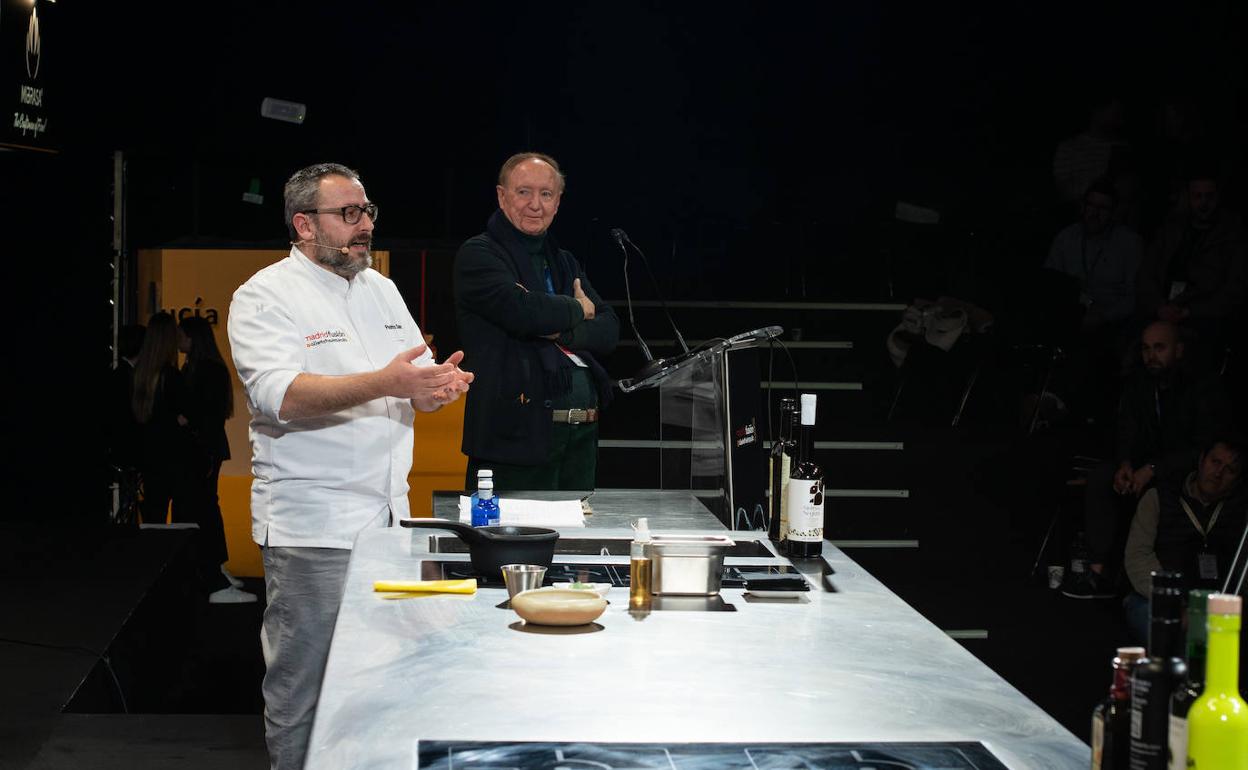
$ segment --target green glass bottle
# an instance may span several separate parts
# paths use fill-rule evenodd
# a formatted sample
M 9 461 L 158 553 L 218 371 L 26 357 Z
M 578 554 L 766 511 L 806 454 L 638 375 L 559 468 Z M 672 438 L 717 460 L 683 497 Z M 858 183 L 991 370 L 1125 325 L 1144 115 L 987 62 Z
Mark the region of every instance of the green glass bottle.
M 1214 594 L 1209 597 L 1207 607 L 1207 645 L 1206 678 L 1204 692 L 1193 704 L 1188 714 L 1188 756 L 1187 767 L 1193 770 L 1242 770 L 1248 766 L 1248 706 L 1238 692 L 1239 639 L 1241 624 L 1242 600 L 1237 595 Z
M 1188 593 L 1187 622 L 1187 648 L 1186 655 L 1188 675 L 1186 682 L 1174 691 L 1171 700 L 1168 746 L 1169 757 L 1168 770 L 1186 770 L 1188 735 L 1187 717 L 1193 703 L 1203 693 L 1206 663 L 1207 632 L 1206 623 L 1208 597 L 1215 592 L 1205 589 L 1194 589 Z

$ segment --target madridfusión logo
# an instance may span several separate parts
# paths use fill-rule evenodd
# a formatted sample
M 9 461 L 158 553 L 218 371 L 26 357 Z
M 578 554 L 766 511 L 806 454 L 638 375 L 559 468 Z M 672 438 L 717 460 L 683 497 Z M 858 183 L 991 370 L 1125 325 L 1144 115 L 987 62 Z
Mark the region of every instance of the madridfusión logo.
M 345 331 L 339 330 L 328 330 L 313 333 L 305 336 L 305 348 L 312 348 L 327 343 L 348 342 L 349 340 Z

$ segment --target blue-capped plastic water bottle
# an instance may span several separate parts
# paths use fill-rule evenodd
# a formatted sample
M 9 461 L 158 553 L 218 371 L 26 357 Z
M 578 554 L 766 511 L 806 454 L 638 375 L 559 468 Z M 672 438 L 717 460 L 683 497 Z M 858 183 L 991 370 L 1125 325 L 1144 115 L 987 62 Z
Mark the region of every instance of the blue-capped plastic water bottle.
M 478 484 L 478 498 L 472 509 L 472 526 L 476 527 L 497 525 L 499 521 L 499 514 L 498 505 L 493 495 L 493 481 L 489 479 L 481 479 Z
M 493 472 L 489 469 L 479 469 L 477 472 L 478 489 L 472 492 L 470 498 L 470 509 L 475 506 L 479 498 L 479 484 L 484 479 L 493 479 Z

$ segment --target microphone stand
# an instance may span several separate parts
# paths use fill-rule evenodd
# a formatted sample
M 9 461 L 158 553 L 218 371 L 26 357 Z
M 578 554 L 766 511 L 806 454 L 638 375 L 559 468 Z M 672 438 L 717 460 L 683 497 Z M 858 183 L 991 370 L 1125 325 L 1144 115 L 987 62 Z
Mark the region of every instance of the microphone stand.
M 626 233 L 617 228 L 620 239 L 635 251 L 641 258 L 644 267 L 650 279 L 666 318 L 674 333 L 677 342 L 684 354 L 688 354 L 690 350 L 670 313 L 662 292 L 642 250 L 630 241 Z
M 611 231 L 612 236 L 623 255 L 623 267 L 626 298 L 629 320 L 635 338 L 646 362 L 642 369 L 634 379 L 643 379 L 661 368 L 664 363 L 662 359 L 656 362 L 649 348 L 639 331 L 635 321 L 628 270 L 629 253 L 625 246 L 622 231 L 616 229 Z

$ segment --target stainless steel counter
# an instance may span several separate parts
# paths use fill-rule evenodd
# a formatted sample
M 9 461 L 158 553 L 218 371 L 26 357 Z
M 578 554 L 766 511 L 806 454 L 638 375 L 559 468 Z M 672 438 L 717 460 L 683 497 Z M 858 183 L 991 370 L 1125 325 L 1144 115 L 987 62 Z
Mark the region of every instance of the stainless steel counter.
M 722 594 L 736 612 L 653 612 L 639 619 L 627 611 L 627 589 L 611 588 L 608 610 L 593 627 L 568 631 L 524 626 L 513 612 L 495 607 L 507 597 L 502 589 L 482 589 L 474 596 L 439 595 L 390 600 L 371 591 L 374 579 L 417 579 L 430 531 L 395 529 L 365 531 L 355 546 L 312 736 L 307 768 L 413 768 L 417 739 L 689 742 L 982 741 L 1010 768 L 1086 768 L 1090 749 L 829 543 L 824 556 L 834 571 L 825 581 L 833 591 L 813 590 L 806 599 L 761 601 L 727 588 Z M 631 536 L 629 529 L 595 527 L 594 537 Z M 627 561 L 574 555 L 567 561 Z M 729 559 L 729 563 L 782 563 L 778 560 Z M 714 517 L 703 513 L 702 529 L 713 528 Z M 439 554 L 438 559 L 466 559 L 466 555 Z M 741 540 L 757 533 L 731 533 Z

